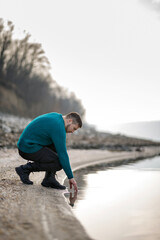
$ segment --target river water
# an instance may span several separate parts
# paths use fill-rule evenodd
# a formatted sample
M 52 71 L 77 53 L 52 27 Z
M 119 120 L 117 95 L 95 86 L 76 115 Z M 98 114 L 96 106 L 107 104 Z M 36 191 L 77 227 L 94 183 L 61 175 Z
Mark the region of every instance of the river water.
M 78 171 L 75 173 L 75 177 L 78 183 L 79 189 L 77 196 L 73 193 L 67 194 L 66 196 L 70 205 L 73 207 L 73 211 L 84 227 L 91 238 L 99 240 L 160 240 L 160 157 L 159 156 L 152 158 L 129 163 L 121 166 L 111 167 L 104 166 L 88 168 L 83 170 Z

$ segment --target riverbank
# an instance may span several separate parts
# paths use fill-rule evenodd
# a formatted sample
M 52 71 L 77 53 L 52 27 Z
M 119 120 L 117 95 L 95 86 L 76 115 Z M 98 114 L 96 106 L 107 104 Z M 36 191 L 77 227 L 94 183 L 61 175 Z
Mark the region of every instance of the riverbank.
M 57 239 L 62 240 L 87 240 L 91 239 L 86 233 L 82 225 L 75 217 L 63 194 L 67 192 L 44 188 L 40 184 L 45 173 L 37 173 L 31 174 L 30 179 L 34 181 L 34 185 L 30 186 L 22 184 L 14 170 L 17 165 L 23 164 L 26 162 L 17 154 L 17 150 L 13 149 L 2 149 L 0 152 L 0 174 L 1 178 L 0 185 L 0 214 L 1 218 L 0 225 L 0 238 L 4 240 L 17 240 L 21 239 L 26 240 L 35 239 L 42 240 L 40 239 L 55 240 Z M 147 158 L 160 154 L 160 147 L 145 147 L 139 151 L 128 152 L 124 151 L 118 152 L 113 152 L 106 150 L 68 150 L 72 167 L 74 171 L 87 166 L 103 163 L 121 163 L 130 159 Z M 63 183 L 65 176 L 64 172 L 60 171 L 58 174 L 58 178 L 61 183 Z

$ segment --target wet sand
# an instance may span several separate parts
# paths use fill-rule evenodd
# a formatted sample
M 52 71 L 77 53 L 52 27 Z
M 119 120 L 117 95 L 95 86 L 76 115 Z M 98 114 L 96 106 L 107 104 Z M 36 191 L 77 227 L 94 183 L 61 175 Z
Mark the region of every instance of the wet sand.
M 29 186 L 21 183 L 14 169 L 18 165 L 26 163 L 27 162 L 20 157 L 15 149 L 0 150 L 0 226 L 0 239 L 7 240 L 17 240 L 21 239 L 26 240 L 34 239 L 61 240 L 67 240 L 71 239 L 76 240 L 84 240 L 91 239 L 86 233 L 83 227 L 74 215 L 64 196 L 65 191 L 45 188 L 40 185 L 42 178 L 43 180 L 44 173 L 35 173 L 30 175 L 30 179 L 34 181 L 34 185 Z M 72 169 L 76 170 L 80 168 L 101 163 L 108 162 L 122 161 L 130 159 L 144 158 L 154 156 L 160 154 L 160 147 L 149 147 L 140 152 L 110 152 L 106 150 L 70 150 L 68 151 L 70 158 Z M 63 170 L 58 173 L 58 178 L 61 183 L 63 183 L 65 176 Z

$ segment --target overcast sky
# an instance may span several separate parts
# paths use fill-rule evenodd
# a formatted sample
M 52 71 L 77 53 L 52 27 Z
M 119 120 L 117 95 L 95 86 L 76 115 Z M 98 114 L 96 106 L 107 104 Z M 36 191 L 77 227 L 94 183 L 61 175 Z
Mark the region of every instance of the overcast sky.
M 52 67 L 52 76 L 59 84 L 74 92 L 81 101 L 86 109 L 86 120 L 95 125 L 100 129 L 106 130 L 110 124 L 138 121 L 160 120 L 160 17 L 160 1 L 144 0 L 80 0 L 0 0 L 0 17 L 11 20 L 15 24 L 18 29 L 28 31 L 36 41 L 41 42 Z

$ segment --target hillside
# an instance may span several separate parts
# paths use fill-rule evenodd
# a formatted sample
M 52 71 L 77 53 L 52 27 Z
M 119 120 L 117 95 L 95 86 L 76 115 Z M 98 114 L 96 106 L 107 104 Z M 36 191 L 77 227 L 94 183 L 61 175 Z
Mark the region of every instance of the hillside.
M 20 116 L 33 118 L 41 114 L 54 111 L 57 112 L 61 112 L 65 114 L 72 111 L 78 111 L 83 117 L 85 113 L 85 110 L 80 100 L 74 94 L 58 84 L 51 75 L 50 71 L 51 67 L 50 63 L 42 47 L 41 43 L 38 43 L 31 40 L 31 35 L 24 31 L 21 39 L 15 39 L 14 32 L 14 24 L 10 21 L 5 22 L 4 20 L 0 18 L 0 111 Z
M 144 121 L 142 122 L 136 122 L 123 124 L 115 126 L 113 129 L 111 128 L 114 132 L 120 132 L 126 135 L 132 136 L 132 137 L 136 136 L 140 138 L 150 139 L 151 140 L 160 141 L 160 121 Z

